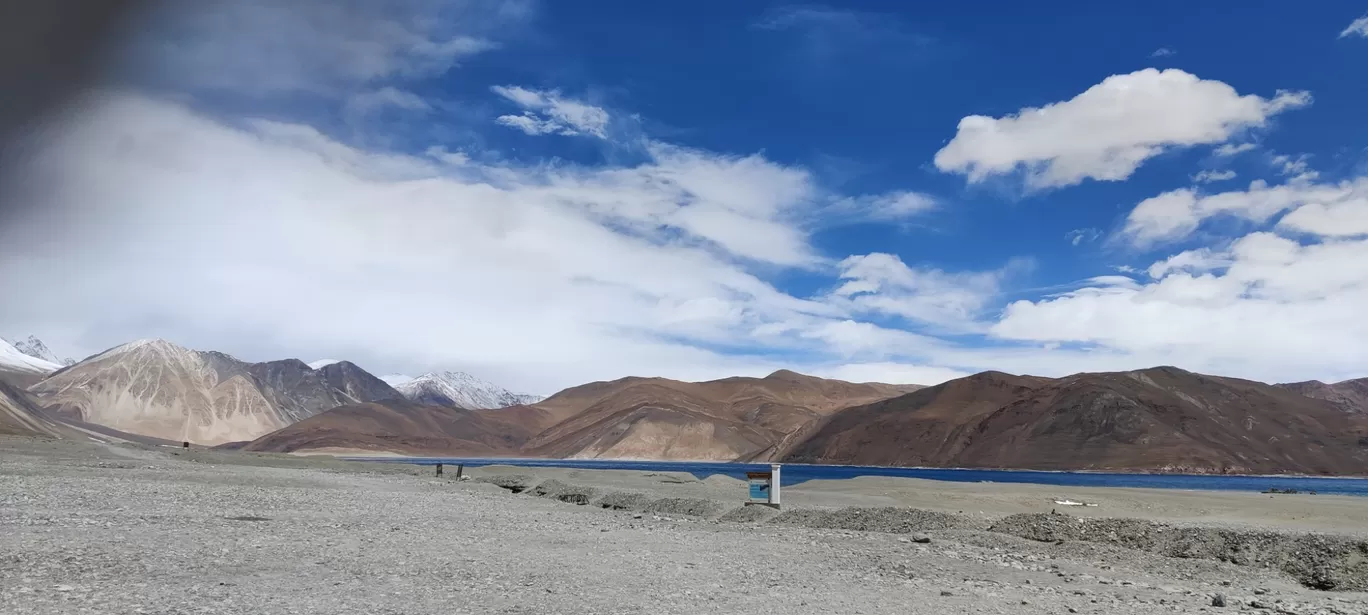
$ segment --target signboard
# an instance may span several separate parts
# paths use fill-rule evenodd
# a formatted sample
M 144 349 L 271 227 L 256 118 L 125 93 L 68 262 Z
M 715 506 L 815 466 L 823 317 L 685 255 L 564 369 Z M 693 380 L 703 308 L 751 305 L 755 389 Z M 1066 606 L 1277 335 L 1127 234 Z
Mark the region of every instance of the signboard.
M 771 472 L 746 472 L 749 489 L 749 500 L 745 503 L 749 505 L 763 505 L 776 508 L 780 508 L 780 489 L 781 485 L 780 476 L 781 464 L 771 464 Z
M 749 484 L 749 497 L 752 502 L 767 503 L 770 501 L 770 491 L 772 480 L 772 472 L 748 472 L 746 473 Z

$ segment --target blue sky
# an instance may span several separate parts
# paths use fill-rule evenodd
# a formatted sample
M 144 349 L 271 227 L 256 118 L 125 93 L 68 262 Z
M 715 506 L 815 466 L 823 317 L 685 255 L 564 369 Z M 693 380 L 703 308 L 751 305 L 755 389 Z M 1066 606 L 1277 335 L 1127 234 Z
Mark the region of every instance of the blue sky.
M 9 252 L 0 281 L 28 285 L 58 269 L 75 281 L 67 288 L 0 311 L 9 335 L 36 333 L 60 352 L 83 355 L 133 338 L 158 337 L 254 359 L 347 357 L 378 373 L 460 369 L 536 393 L 630 373 L 696 379 L 788 368 L 847 379 L 931 383 L 985 369 L 1049 375 L 1166 365 L 1266 380 L 1335 379 L 1368 375 L 1368 241 L 1368 81 L 1368 5 L 1155 2 L 1130 8 L 1090 2 L 970 7 L 954 3 L 503 3 L 470 1 L 392 3 L 225 3 L 201 12 L 157 14 L 127 39 L 114 78 L 43 143 L 25 194 L 38 205 L 25 223 L 0 231 Z

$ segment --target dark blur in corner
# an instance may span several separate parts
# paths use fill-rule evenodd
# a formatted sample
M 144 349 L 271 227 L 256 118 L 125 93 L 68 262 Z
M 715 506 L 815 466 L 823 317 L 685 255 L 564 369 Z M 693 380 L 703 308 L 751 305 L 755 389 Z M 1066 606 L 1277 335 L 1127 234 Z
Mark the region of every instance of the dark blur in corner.
M 15 153 L 14 147 L 27 129 L 60 112 L 87 88 L 99 80 L 121 27 L 154 3 L 147 0 L 0 0 L 0 92 L 4 93 L 0 98 L 0 182 L 8 180 L 5 170 Z M 6 213 L 17 204 L 0 198 L 0 214 Z

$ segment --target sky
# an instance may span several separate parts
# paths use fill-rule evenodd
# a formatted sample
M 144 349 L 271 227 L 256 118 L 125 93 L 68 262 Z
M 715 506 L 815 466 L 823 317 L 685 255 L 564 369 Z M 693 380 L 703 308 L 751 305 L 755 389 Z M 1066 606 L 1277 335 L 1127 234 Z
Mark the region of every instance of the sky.
M 244 1 L 179 4 L 129 25 L 100 85 L 67 112 L 32 131 L 22 162 L 8 167 L 3 198 L 23 205 L 0 224 L 0 335 L 41 338 L 58 353 L 79 358 L 134 339 L 159 338 L 248 360 L 342 358 L 379 374 L 461 370 L 520 391 L 547 394 L 579 383 L 637 375 L 698 380 L 787 369 L 848 380 L 932 384 L 983 370 L 1051 376 L 1165 365 L 1265 381 L 1343 380 L 1368 373 L 1368 4 L 1206 2 L 995 4 L 847 2 L 832 5 L 712 1 L 688 3 L 440 0 Z

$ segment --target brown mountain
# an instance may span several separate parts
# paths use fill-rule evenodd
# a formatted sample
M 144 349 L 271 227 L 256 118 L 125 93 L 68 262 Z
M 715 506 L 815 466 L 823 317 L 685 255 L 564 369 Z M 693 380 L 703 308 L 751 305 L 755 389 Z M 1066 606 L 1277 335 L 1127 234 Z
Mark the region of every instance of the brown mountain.
M 1245 380 L 1199 375 L 1168 366 L 1131 372 L 1082 374 L 1056 379 L 1016 376 L 989 372 L 949 382 L 886 401 L 850 408 L 830 416 L 813 434 L 781 455 L 786 461 L 875 465 L 1240 473 L 1368 474 L 1368 443 L 1364 422 L 1330 405 L 1274 386 Z
M 63 419 L 98 424 L 121 431 L 174 441 L 213 445 L 232 441 L 249 440 L 328 409 L 347 404 L 402 397 L 395 389 L 350 363 L 342 362 L 316 370 L 297 360 L 248 363 L 219 352 L 190 350 L 162 340 L 139 340 L 109 350 L 59 370 L 29 388 L 39 403 Z
M 919 388 L 915 385 L 862 384 L 818 378 L 781 370 L 763 378 L 733 378 L 695 383 L 658 378 L 626 378 L 609 382 L 598 382 L 568 389 L 529 407 L 540 411 L 545 428 L 524 446 L 525 453 L 536 456 L 590 458 L 636 458 L 678 460 L 732 460 L 762 458 L 785 446 L 827 415 L 843 407 L 885 399 Z
M 1358 414 L 1368 415 L 1368 377 L 1329 384 L 1317 380 L 1293 383 L 1278 384 L 1277 386 L 1312 398 L 1324 400 L 1347 412 Z
M 419 404 L 401 399 L 387 399 L 369 403 L 345 405 L 308 418 L 254 440 L 241 447 L 245 451 L 287 452 L 322 449 L 357 450 L 400 453 L 414 455 L 499 456 L 515 454 L 532 433 L 526 426 L 502 420 L 494 412 L 466 410 Z

